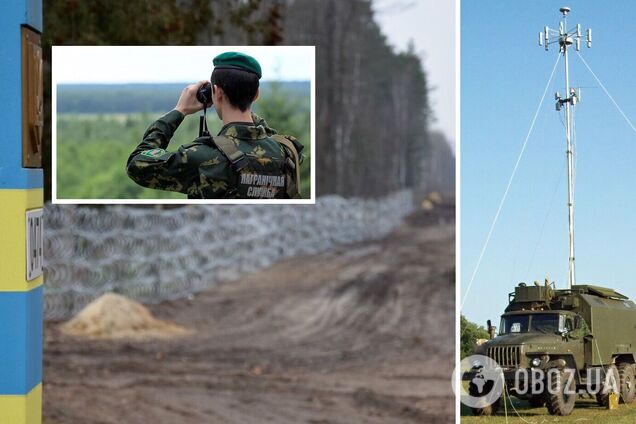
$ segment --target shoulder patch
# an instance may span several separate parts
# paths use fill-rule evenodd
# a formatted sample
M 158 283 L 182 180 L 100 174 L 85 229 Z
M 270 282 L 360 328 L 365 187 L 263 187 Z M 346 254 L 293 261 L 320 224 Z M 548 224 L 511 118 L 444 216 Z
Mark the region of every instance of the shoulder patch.
M 230 127 L 229 127 L 225 134 L 228 137 L 233 138 L 238 136 L 238 131 L 237 133 L 236 127 L 232 126 Z
M 157 149 L 147 150 L 141 153 L 141 155 L 153 158 L 156 158 L 161 156 L 166 153 L 166 150 L 158 148 Z

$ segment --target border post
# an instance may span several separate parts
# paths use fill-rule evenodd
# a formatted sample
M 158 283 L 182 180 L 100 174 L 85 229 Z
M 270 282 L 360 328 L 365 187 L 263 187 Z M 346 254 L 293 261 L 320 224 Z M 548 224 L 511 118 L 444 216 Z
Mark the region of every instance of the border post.
M 41 424 L 42 417 L 43 278 L 42 274 L 43 188 L 42 156 L 43 107 L 42 54 L 40 39 L 42 28 L 42 0 L 3 0 L 0 6 L 0 114 L 3 118 L 0 144 L 0 423 L 15 424 Z

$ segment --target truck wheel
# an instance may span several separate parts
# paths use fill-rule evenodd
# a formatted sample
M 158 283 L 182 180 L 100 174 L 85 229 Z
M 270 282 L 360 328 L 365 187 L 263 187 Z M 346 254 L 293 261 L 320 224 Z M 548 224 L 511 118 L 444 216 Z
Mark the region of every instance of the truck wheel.
M 542 395 L 534 395 L 536 396 L 531 396 L 528 400 L 531 407 L 536 408 L 541 407 L 545 405 L 545 397 Z
M 620 387 L 621 402 L 627 404 L 631 403 L 635 399 L 636 395 L 636 383 L 635 379 L 634 370 L 632 364 L 623 362 L 619 364 L 618 369 L 619 378 L 620 384 L 619 389 Z
M 473 415 L 478 416 L 488 416 L 496 414 L 500 406 L 501 401 L 501 397 L 494 402 L 490 405 L 485 406 L 480 408 L 472 408 Z M 482 396 L 492 390 L 493 385 L 492 381 L 488 381 L 485 385 L 481 392 L 480 392 L 475 384 L 471 382 L 469 385 L 469 393 L 471 396 L 478 397 Z
M 607 387 L 604 383 L 600 391 L 596 395 L 598 405 L 603 407 L 607 407 L 609 396 L 609 394 L 615 392 L 614 387 L 620 387 L 619 382 L 620 380 L 618 371 L 615 365 L 609 365 L 606 369 L 606 376 L 605 381 L 608 381 L 609 385 Z
M 559 370 L 555 373 L 553 372 L 547 373 L 550 377 L 548 383 L 550 386 L 551 390 L 547 391 L 545 398 L 548 411 L 551 415 L 565 416 L 570 415 L 574 407 L 577 395 L 573 392 L 575 388 L 573 379 L 568 385 L 569 375 L 563 370 Z

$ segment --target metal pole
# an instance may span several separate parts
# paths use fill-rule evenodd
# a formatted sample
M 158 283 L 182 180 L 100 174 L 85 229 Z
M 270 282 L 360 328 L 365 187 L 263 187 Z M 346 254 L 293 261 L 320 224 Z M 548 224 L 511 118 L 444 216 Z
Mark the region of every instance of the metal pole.
M 567 28 L 567 16 L 570 11 L 570 7 L 561 7 L 560 11 L 563 15 L 563 19 L 560 24 L 558 31 L 550 28 L 546 26 L 543 31 L 539 33 L 539 45 L 544 46 L 546 51 L 549 51 L 549 46 L 555 43 L 559 43 L 560 53 L 564 55 L 565 77 L 565 96 L 563 97 L 557 92 L 555 95 L 557 111 L 561 111 L 565 103 L 566 123 L 566 153 L 568 173 L 568 200 L 569 248 L 568 273 L 568 289 L 576 284 L 575 275 L 574 232 L 573 156 L 572 137 L 573 118 L 571 107 L 574 107 L 579 100 L 579 96 L 578 91 L 570 89 L 569 76 L 569 65 L 568 48 L 575 44 L 577 51 L 580 49 L 581 39 L 581 25 L 577 24 L 576 29 L 569 31 Z M 591 29 L 588 29 L 586 38 L 587 40 L 587 48 L 591 47 Z M 551 39 L 553 34 L 559 37 L 555 40 Z
M 569 75 L 568 46 L 572 44 L 572 40 L 567 32 L 567 13 L 570 11 L 566 9 L 561 9 L 564 16 L 563 21 L 563 32 L 560 36 L 560 44 L 564 55 L 565 73 L 565 85 L 566 129 L 566 136 L 567 150 L 566 150 L 568 174 L 568 212 L 569 234 L 569 250 L 568 273 L 568 288 L 572 289 L 572 286 L 576 284 L 575 279 L 574 235 L 574 209 L 573 186 L 573 152 L 571 138 L 571 111 L 572 95 L 570 92 Z

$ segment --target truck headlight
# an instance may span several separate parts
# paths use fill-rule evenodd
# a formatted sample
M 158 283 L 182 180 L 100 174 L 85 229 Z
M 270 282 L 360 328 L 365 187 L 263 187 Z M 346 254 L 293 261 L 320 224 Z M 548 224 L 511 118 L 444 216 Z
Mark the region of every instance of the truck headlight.
M 537 367 L 540 365 L 541 365 L 541 359 L 537 357 L 536 357 L 532 359 L 531 364 L 532 366 Z

